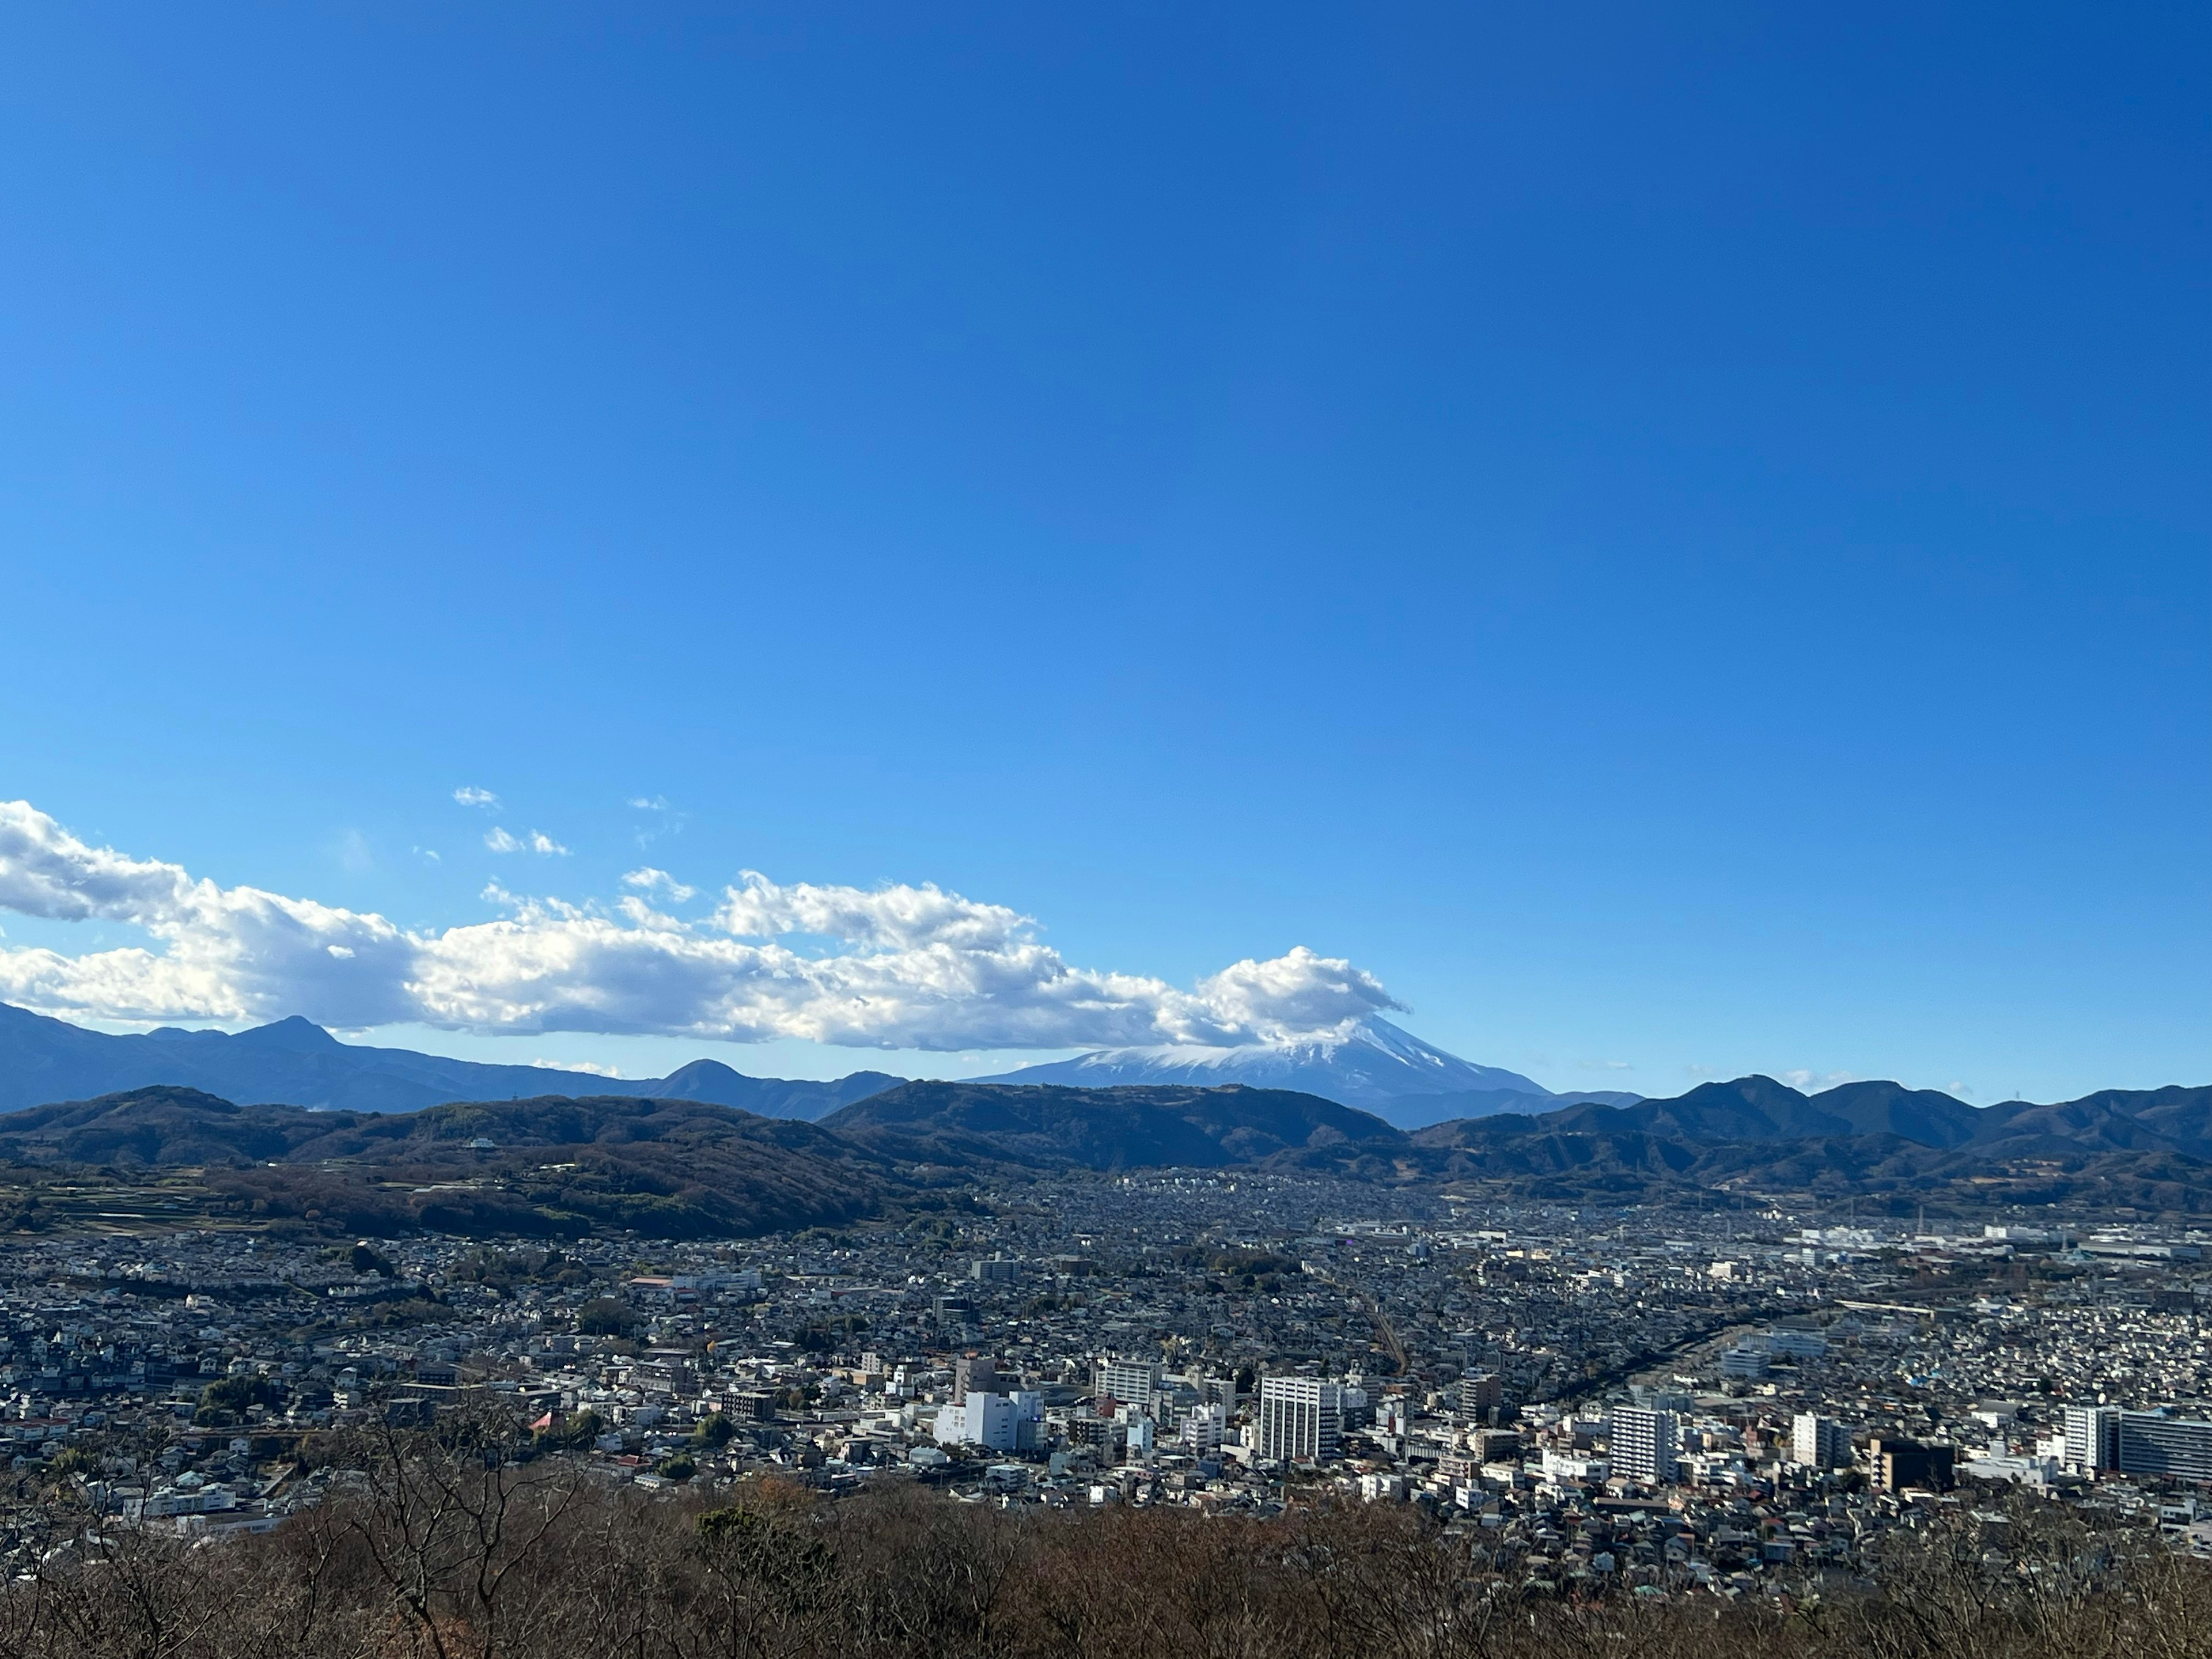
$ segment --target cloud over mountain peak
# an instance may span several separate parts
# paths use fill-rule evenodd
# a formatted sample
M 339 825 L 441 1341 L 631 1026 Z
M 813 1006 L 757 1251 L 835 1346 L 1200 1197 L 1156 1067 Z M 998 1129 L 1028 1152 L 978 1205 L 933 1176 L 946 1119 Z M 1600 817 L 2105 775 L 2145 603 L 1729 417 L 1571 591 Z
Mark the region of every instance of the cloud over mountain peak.
M 69 922 L 105 918 L 140 926 L 158 945 L 70 954 L 43 947 L 0 948 L 0 1000 L 60 1016 L 120 1022 L 261 1020 L 295 1012 L 343 1029 L 413 1021 L 445 1029 L 493 1032 L 592 1031 L 745 1041 L 799 1036 L 836 1044 L 934 1049 L 1271 1042 L 1325 1036 L 1398 1004 L 1370 973 L 1300 946 L 1274 959 L 1240 961 L 1185 990 L 1153 977 L 1075 967 L 1037 939 L 1032 917 L 925 884 L 870 888 L 777 882 L 743 872 L 704 920 L 687 921 L 655 908 L 648 895 L 679 904 L 690 892 L 664 871 L 633 872 L 629 894 L 611 904 L 486 892 L 508 913 L 497 920 L 437 929 L 404 930 L 382 916 L 193 877 L 181 866 L 91 846 L 27 802 L 0 803 L 0 909 Z M 793 936 L 823 948 L 793 949 Z

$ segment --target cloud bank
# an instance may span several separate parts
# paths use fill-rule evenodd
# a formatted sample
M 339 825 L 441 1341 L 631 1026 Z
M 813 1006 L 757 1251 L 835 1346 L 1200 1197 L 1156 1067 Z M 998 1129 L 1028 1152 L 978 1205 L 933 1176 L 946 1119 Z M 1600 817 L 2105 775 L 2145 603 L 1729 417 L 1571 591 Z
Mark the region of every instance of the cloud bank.
M 61 921 L 109 920 L 139 926 L 157 945 L 70 956 L 40 947 L 0 948 L 0 1000 L 62 1017 L 123 1022 L 264 1020 L 299 1012 L 323 1024 L 352 1029 L 408 1020 L 473 1032 L 648 1034 L 744 1042 L 796 1037 L 842 1045 L 937 1049 L 1234 1043 L 1322 1036 L 1399 1003 L 1366 971 L 1301 947 L 1271 960 L 1239 962 L 1184 990 L 1156 978 L 1073 967 L 1036 939 L 1033 918 L 926 884 L 876 888 L 776 883 L 750 871 L 723 890 L 706 918 L 687 921 L 653 906 L 690 896 L 667 872 L 647 868 L 624 878 L 633 891 L 608 906 L 486 891 L 507 914 L 495 921 L 433 931 L 404 930 L 384 918 L 243 886 L 226 889 L 174 866 L 89 846 L 27 802 L 0 803 L 0 910 Z

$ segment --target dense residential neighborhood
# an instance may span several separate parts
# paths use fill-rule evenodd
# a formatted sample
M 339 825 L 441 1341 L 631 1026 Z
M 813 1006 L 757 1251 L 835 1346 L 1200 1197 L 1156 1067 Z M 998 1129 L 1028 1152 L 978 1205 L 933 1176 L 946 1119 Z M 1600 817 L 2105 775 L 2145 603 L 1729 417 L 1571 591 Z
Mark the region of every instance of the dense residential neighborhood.
M 1782 1595 L 1826 1573 L 1855 1574 L 1869 1539 L 2001 1490 L 2155 1522 L 2179 1547 L 2212 1553 L 2212 1344 L 2199 1308 L 2203 1234 L 2078 1217 L 1951 1228 L 1734 1211 L 1593 1213 L 1260 1174 L 1162 1171 L 999 1185 L 959 1215 L 716 1243 L 591 1238 L 551 1247 L 428 1238 L 334 1244 L 245 1229 L 17 1238 L 5 1245 L 4 1437 L 16 1471 L 72 1482 L 118 1522 L 210 1536 L 267 1528 L 346 1480 L 349 1440 L 491 1411 L 528 1428 L 532 1450 L 650 1492 L 769 1476 L 833 1494 L 888 1480 L 997 1506 L 1170 1505 L 1262 1516 L 1322 1500 L 1415 1504 L 1480 1537 L 1530 1583 L 1620 1583 L 1651 1594 Z

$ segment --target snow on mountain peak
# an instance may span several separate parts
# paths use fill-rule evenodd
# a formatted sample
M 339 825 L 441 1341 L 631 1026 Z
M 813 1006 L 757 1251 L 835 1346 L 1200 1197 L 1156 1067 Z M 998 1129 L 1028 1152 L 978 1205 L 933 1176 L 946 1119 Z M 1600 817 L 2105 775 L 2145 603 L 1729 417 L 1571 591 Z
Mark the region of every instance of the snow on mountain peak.
M 1129 1085 L 1194 1084 L 1212 1086 L 1233 1083 L 1310 1092 L 1354 1107 L 1374 1108 L 1408 1096 L 1507 1091 L 1547 1098 L 1550 1092 L 1523 1075 L 1468 1061 L 1428 1044 L 1386 1020 L 1372 1016 L 1352 1022 L 1335 1033 L 1277 1042 L 1229 1046 L 1160 1045 L 1103 1050 L 1064 1061 L 1030 1066 L 985 1081 L 1103 1087 Z

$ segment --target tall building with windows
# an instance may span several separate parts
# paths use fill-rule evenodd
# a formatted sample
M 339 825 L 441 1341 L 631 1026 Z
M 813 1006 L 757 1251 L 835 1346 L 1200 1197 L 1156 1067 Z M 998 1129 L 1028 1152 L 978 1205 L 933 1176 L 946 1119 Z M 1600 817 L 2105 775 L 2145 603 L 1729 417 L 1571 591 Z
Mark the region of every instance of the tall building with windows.
M 1852 1462 L 1853 1454 L 1849 1429 L 1845 1425 L 1813 1413 L 1798 1413 L 1793 1420 L 1792 1459 L 1800 1465 L 1821 1470 L 1846 1467 Z
M 1329 1462 L 1337 1457 L 1341 1432 L 1341 1398 L 1339 1384 L 1314 1378 L 1291 1376 L 1267 1376 L 1261 1382 L 1256 1417 L 1257 1455 L 1263 1459 L 1296 1462 Z
M 1162 1370 L 1159 1364 L 1106 1357 L 1097 1361 L 1094 1369 L 1094 1394 L 1110 1396 L 1118 1404 L 1148 1407 L 1161 1387 Z
M 1486 1420 L 1489 1411 L 1503 1407 L 1502 1380 L 1495 1371 L 1468 1370 L 1459 1378 L 1455 1388 L 1456 1409 L 1462 1415 L 1481 1421 Z
M 1608 1462 L 1613 1474 L 1653 1486 L 1671 1484 L 1676 1477 L 1678 1442 L 1678 1422 L 1673 1413 L 1632 1406 L 1614 1407 L 1611 1418 Z
M 2212 1421 L 2171 1417 L 2161 1413 L 2124 1411 L 2118 1414 L 2118 1468 L 2124 1474 L 2163 1476 L 2197 1482 L 2212 1481 Z
M 2121 1413 L 2117 1408 L 2102 1407 L 2069 1407 L 2064 1412 L 2064 1462 L 2073 1468 L 2091 1474 L 2119 1468 L 2119 1431 Z
M 958 1357 L 955 1365 L 955 1399 L 963 1401 L 971 1393 L 996 1391 L 1000 1381 L 994 1356 L 971 1353 Z

